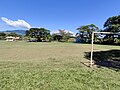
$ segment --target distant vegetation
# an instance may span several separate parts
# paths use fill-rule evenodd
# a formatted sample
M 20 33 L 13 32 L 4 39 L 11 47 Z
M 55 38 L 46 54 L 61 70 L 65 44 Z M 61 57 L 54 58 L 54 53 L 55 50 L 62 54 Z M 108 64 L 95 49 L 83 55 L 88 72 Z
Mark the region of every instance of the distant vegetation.
M 119 33 L 120 31 L 120 15 L 117 16 L 109 17 L 105 22 L 103 26 L 104 26 L 104 29 L 102 30 L 98 28 L 95 24 L 92 24 L 80 26 L 77 29 L 78 31 L 75 36 L 71 35 L 73 34 L 68 31 L 69 32 L 65 32 L 68 30 L 58 30 L 58 32 L 56 33 L 52 33 L 54 34 L 50 35 L 50 31 L 46 29 L 42 28 L 31 28 L 31 29 L 26 31 L 26 36 L 30 38 L 27 38 L 31 41 L 52 41 L 67 42 L 71 39 L 69 38 L 74 38 L 72 42 L 78 42 L 87 43 L 91 43 L 91 38 L 92 32 L 96 31 L 97 32 L 112 32 Z M 120 35 L 117 34 L 105 35 L 105 37 L 101 38 L 98 37 L 102 35 L 100 34 L 96 34 L 95 37 L 95 43 L 108 44 L 118 44 L 119 46 L 120 42 Z M 31 38 L 32 40 L 29 39 Z
M 103 26 L 104 26 L 104 29 L 102 30 L 100 30 L 97 26 L 93 24 L 81 26 L 77 28 L 78 32 L 76 35 L 78 39 L 79 38 L 81 41 L 79 42 L 89 42 L 87 43 L 91 42 L 91 35 L 93 31 L 99 32 L 97 31 L 102 32 L 110 32 L 119 33 L 119 34 L 109 34 L 104 36 L 106 37 L 101 38 L 97 38 L 102 34 L 99 34 L 95 35 L 95 41 L 96 43 L 107 44 L 116 44 L 120 45 L 120 20 L 120 15 L 117 16 L 109 17 L 106 21 Z
M 5 40 L 7 36 L 20 37 L 20 39 L 22 39 L 22 35 L 17 34 L 13 32 L 8 33 L 0 32 L 0 40 Z
M 3 32 L 0 32 L 0 40 L 4 40 L 6 36 L 7 35 Z
M 51 40 L 56 41 L 56 40 L 62 42 L 66 42 L 70 39 L 68 38 L 72 38 L 73 36 L 73 34 L 66 30 L 58 30 L 58 33 L 54 33 L 52 36 L 53 39 Z
M 30 28 L 30 29 L 26 31 L 26 35 L 25 35 L 29 41 L 41 42 L 44 41 L 50 41 L 51 38 L 50 31 L 44 28 Z
M 80 38 L 80 42 L 86 42 L 91 43 L 92 32 L 96 32 L 95 31 L 97 32 L 100 31 L 98 27 L 96 25 L 92 24 L 88 25 L 81 26 L 77 28 L 78 32 L 76 35 L 79 40 Z M 96 35 L 96 37 L 97 37 L 97 36 Z
M 15 33 L 23 36 L 27 33 L 24 32 L 27 30 L 8 30 L 4 32 L 7 33 Z
M 25 31 L 23 30 L 17 30 L 2 32 L 0 32 L 0 40 L 4 40 L 6 36 L 20 36 L 20 38 L 22 33 L 22 36 L 26 36 L 23 38 L 25 39 L 32 42 L 46 42 L 55 41 L 62 42 L 66 42 L 70 41 L 71 42 L 75 42 L 80 43 L 78 42 L 85 43 L 91 43 L 91 38 L 92 32 L 96 31 L 97 32 L 112 32 L 119 33 L 119 36 L 118 34 L 114 34 L 104 35 L 104 37 L 102 38 L 98 38 L 103 34 L 96 34 L 95 37 L 95 43 L 106 44 L 115 44 L 120 45 L 120 15 L 116 16 L 113 16 L 108 18 L 105 22 L 103 26 L 104 28 L 103 30 L 99 29 L 95 24 L 83 25 L 78 27 L 76 30 L 78 30 L 78 31 L 75 36 L 70 32 L 68 31 L 70 30 L 63 30 L 59 29 L 57 33 L 53 33 L 51 36 L 50 31 L 50 30 L 43 28 L 30 28 L 30 29 Z

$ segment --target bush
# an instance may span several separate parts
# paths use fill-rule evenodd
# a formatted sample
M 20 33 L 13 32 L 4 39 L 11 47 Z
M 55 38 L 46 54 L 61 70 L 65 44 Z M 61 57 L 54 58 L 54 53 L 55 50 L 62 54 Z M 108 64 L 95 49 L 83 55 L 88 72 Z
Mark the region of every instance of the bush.
M 115 44 L 120 45 L 120 39 L 116 38 L 115 37 L 114 42 Z

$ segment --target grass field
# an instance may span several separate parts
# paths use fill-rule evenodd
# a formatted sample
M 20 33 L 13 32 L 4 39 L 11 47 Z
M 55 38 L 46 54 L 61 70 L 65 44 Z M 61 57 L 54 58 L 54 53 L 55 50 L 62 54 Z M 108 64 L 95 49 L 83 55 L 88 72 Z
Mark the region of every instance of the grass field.
M 42 43 L 38 43 L 18 42 L 8 42 L 0 41 L 0 90 L 120 90 L 120 70 L 116 68 L 105 67 L 103 66 L 99 67 L 93 66 L 93 68 L 88 67 L 82 63 L 80 62 L 89 62 L 89 61 L 85 56 L 85 52 L 90 52 L 91 47 L 89 44 L 85 44 L 65 43 L 59 43 L 55 42 L 45 43 L 47 42 Z M 113 49 L 116 50 L 120 50 L 120 46 L 111 46 L 95 45 L 95 51 L 108 51 Z

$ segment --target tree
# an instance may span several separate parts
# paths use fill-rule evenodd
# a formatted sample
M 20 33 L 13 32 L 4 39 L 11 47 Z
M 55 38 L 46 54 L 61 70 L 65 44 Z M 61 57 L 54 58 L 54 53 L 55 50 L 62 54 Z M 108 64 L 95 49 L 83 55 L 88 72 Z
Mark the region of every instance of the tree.
M 11 36 L 16 37 L 21 36 L 13 32 L 10 33 L 6 35 L 9 36 Z
M 105 30 L 103 31 L 110 32 L 120 32 L 120 15 L 116 16 L 113 16 L 108 18 L 104 24 L 104 26 Z
M 96 25 L 92 24 L 88 25 L 86 25 L 78 27 L 77 30 L 80 31 L 76 34 L 78 38 L 79 37 L 82 41 L 87 42 L 89 41 L 87 40 L 91 41 L 92 33 L 92 32 L 97 31 L 99 31 L 99 29 Z
M 0 40 L 4 40 L 6 35 L 4 32 L 0 32 Z
M 62 36 L 58 34 L 54 33 L 53 35 L 52 33 L 52 40 L 54 41 L 58 41 L 58 42 L 62 41 Z
M 108 18 L 104 24 L 104 29 L 105 27 L 104 31 L 107 32 L 114 32 L 115 33 L 120 32 L 120 15 L 116 16 L 113 16 Z M 107 34 L 104 38 L 104 43 L 107 44 L 116 44 L 120 42 L 120 35 L 111 34 Z M 115 37 L 116 36 L 118 37 Z
M 14 32 L 12 32 L 8 34 L 5 35 L 8 36 L 19 37 L 21 41 L 22 39 L 22 35 L 20 35 Z
M 44 28 L 30 28 L 30 29 L 26 31 L 26 36 L 30 38 L 35 38 L 35 40 L 39 42 L 44 41 L 50 40 L 51 34 L 50 36 L 50 31 Z
M 51 36 L 53 36 L 53 39 L 55 39 L 59 41 L 65 41 L 66 42 L 73 34 L 70 32 L 66 30 L 58 30 L 58 33 L 55 33 Z

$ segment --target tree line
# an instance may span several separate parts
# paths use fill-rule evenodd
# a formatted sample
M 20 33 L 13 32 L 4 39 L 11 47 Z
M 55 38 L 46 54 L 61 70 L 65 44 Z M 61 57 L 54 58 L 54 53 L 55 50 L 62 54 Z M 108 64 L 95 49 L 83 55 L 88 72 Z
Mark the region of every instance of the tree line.
M 20 35 L 16 33 L 13 32 L 9 33 L 0 32 L 0 40 L 5 40 L 7 36 L 20 37 L 20 39 L 22 39 L 22 35 Z
M 109 44 L 119 44 L 120 46 L 120 15 L 116 16 L 113 16 L 108 18 L 105 22 L 103 26 L 105 28 L 102 30 L 100 30 L 97 26 L 93 24 L 81 26 L 76 29 L 80 32 L 77 33 L 77 37 L 80 38 L 81 42 L 91 42 L 91 40 L 92 32 L 96 32 L 94 31 L 99 32 L 108 32 L 119 33 L 117 34 L 111 34 L 103 35 L 106 37 L 100 38 L 98 37 L 102 34 L 99 34 L 95 35 L 95 41 L 96 43 Z
M 66 42 L 70 40 L 75 42 L 90 43 L 91 43 L 91 40 L 92 32 L 111 32 L 120 33 L 120 15 L 116 15 L 118 16 L 113 16 L 108 18 L 105 22 L 103 26 L 104 28 L 103 30 L 99 29 L 95 24 L 84 25 L 80 26 L 76 29 L 78 31 L 74 37 L 73 34 L 67 30 L 58 30 L 58 32 L 57 33 L 53 33 L 51 36 L 50 31 L 50 30 L 43 28 L 31 28 L 28 30 L 26 30 L 25 40 L 26 38 L 29 41 L 34 42 L 32 41 L 39 42 L 53 41 Z M 103 35 L 105 36 L 102 38 L 100 38 L 101 34 L 96 34 L 95 37 L 95 41 L 96 43 L 111 44 L 120 44 L 120 35 L 116 34 Z M 0 39 L 4 39 L 6 35 L 5 33 L 1 32 L 0 35 Z M 11 33 L 14 34 L 11 36 L 15 36 L 15 33 Z

